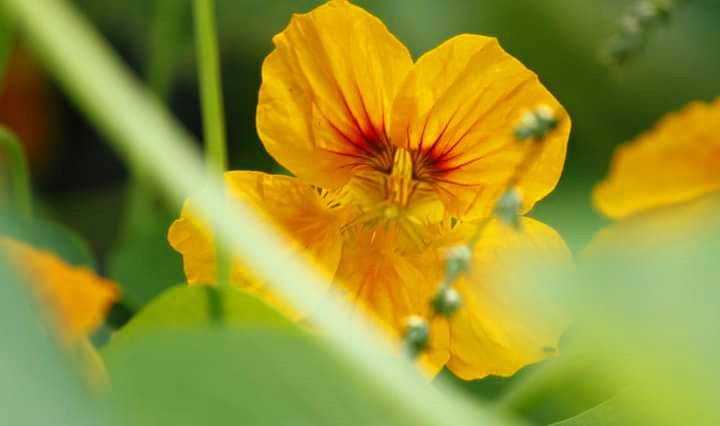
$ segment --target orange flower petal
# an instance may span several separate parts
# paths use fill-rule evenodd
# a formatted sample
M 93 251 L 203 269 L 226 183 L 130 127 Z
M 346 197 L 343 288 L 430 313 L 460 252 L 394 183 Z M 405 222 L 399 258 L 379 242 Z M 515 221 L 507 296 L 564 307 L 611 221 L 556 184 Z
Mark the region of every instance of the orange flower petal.
M 623 218 L 650 209 L 691 200 L 715 190 L 720 190 L 720 97 L 711 104 L 692 102 L 681 111 L 667 115 L 651 130 L 641 135 L 633 141 L 618 148 L 612 160 L 609 176 L 596 187 L 593 196 L 594 204 L 603 214 L 615 219 Z
M 33 292 L 49 310 L 53 321 L 57 324 L 60 335 L 70 341 L 77 341 L 88 336 L 100 325 L 113 303 L 119 299 L 119 288 L 112 282 L 98 276 L 85 267 L 71 266 L 52 253 L 36 249 L 24 243 L 7 238 L 0 238 L 0 251 L 4 252 L 17 267 L 19 273 L 31 286 Z
M 550 192 L 555 186 L 562 170 L 570 127 L 570 121 L 562 107 L 538 80 L 537 76 L 500 48 L 496 39 L 477 35 L 460 35 L 449 40 L 422 56 L 408 75 L 393 104 L 390 141 L 413 152 L 421 170 L 420 177 L 431 181 L 451 214 L 470 219 L 486 217 L 524 155 L 524 145 L 515 140 L 513 132 L 524 112 L 545 103 L 563 118 L 560 126 L 545 139 L 543 151 L 521 182 L 527 209 Z
M 387 29 L 382 22 L 362 9 L 343 1 L 331 1 L 306 14 L 295 15 L 286 29 L 274 37 L 275 50 L 265 59 L 262 70 L 262 80 L 257 111 L 257 127 L 260 137 L 269 153 L 296 176 L 328 188 L 337 188 L 350 178 L 354 170 L 372 167 L 388 167 L 392 162 L 392 154 L 386 141 L 385 130 L 393 97 L 402 80 L 412 65 L 412 60 L 408 51 Z
M 518 232 L 494 220 L 485 230 L 482 238 L 474 248 L 470 275 L 459 278 L 455 286 L 462 297 L 463 305 L 450 320 L 450 357 L 448 368 L 461 378 L 469 380 L 491 375 L 509 376 L 527 364 L 539 361 L 555 351 L 564 326 L 564 316 L 549 296 L 547 289 L 536 288 L 537 278 L 531 279 L 529 275 L 539 272 L 534 266 L 568 266 L 570 254 L 561 237 L 551 228 L 535 220 L 524 218 L 522 232 Z
M 334 274 L 340 259 L 341 244 L 339 227 L 346 219 L 347 209 L 332 195 L 291 177 L 246 171 L 234 171 L 225 174 L 225 180 L 232 195 L 251 204 L 272 223 L 299 245 L 289 248 L 308 255 L 311 261 L 317 264 L 320 269 L 330 275 Z M 171 246 L 183 256 L 184 267 L 187 279 L 190 284 L 211 284 L 215 282 L 215 251 L 212 237 L 206 226 L 192 213 L 192 202 L 188 202 L 182 212 L 180 218 L 173 223 L 169 230 L 168 237 Z M 262 292 L 262 285 L 247 267 L 240 262 L 233 267 L 233 280 L 237 285 Z
M 425 318 L 430 316 L 430 303 L 439 285 L 443 273 L 441 263 L 434 252 L 429 250 L 422 253 L 403 253 L 398 250 L 398 240 L 404 238 L 398 230 L 377 227 L 358 230 L 354 235 L 348 237 L 343 248 L 343 254 L 336 276 L 336 281 L 356 307 L 374 320 L 392 336 L 399 337 L 403 334 L 407 318 L 415 315 Z M 420 358 L 419 362 L 425 372 L 432 375 L 438 372 L 448 359 L 448 337 L 447 324 L 442 321 L 432 321 L 429 348 Z

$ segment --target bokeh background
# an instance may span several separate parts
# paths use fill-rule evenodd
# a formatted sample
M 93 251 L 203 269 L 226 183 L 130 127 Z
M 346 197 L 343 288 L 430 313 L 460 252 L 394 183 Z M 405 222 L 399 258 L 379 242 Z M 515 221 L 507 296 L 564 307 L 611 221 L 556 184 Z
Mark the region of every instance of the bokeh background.
M 594 212 L 589 198 L 592 188 L 606 173 L 613 148 L 647 129 L 664 114 L 697 99 L 709 101 L 720 95 L 720 1 L 696 0 L 682 2 L 663 25 L 653 32 L 645 49 L 621 66 L 609 67 L 599 59 L 599 51 L 617 31 L 622 18 L 637 2 L 632 0 L 356 0 L 358 4 L 380 17 L 416 57 L 457 33 L 477 33 L 497 36 L 505 49 L 535 71 L 568 110 L 574 123 L 565 171 L 557 189 L 531 213 L 556 228 L 576 251 L 582 248 L 606 221 Z M 22 44 L 16 45 L 0 91 L 0 123 L 17 133 L 26 148 L 32 170 L 37 209 L 82 236 L 89 243 L 101 272 L 122 283 L 125 300 L 114 309 L 111 323 L 118 325 L 164 288 L 184 281 L 179 256 L 166 244 L 165 233 L 177 212 L 167 207 L 131 173 L 32 58 Z M 201 128 L 190 0 L 74 0 L 133 70 L 172 110 L 179 121 L 200 139 Z M 255 132 L 254 119 L 262 60 L 272 49 L 271 37 L 286 25 L 292 13 L 307 11 L 323 2 L 307 0 L 217 0 L 230 168 L 283 172 L 265 152 Z M 494 396 L 506 385 L 507 379 L 492 378 L 462 385 L 479 395 Z M 556 403 L 572 414 L 590 406 L 589 401 L 566 399 Z
M 622 67 L 607 68 L 598 58 L 598 50 L 617 30 L 620 19 L 635 2 L 619 0 L 445 0 L 357 0 L 358 4 L 380 17 L 401 40 L 407 44 L 416 57 L 451 36 L 464 32 L 498 36 L 503 47 L 539 74 L 546 86 L 561 100 L 573 118 L 573 131 L 565 172 L 557 190 L 535 209 L 534 215 L 544 219 L 571 238 L 570 243 L 577 248 L 590 236 L 568 232 L 580 218 L 586 219 L 591 211 L 588 194 L 593 184 L 605 174 L 613 147 L 646 129 L 663 114 L 695 99 L 711 100 L 720 93 L 720 56 L 709 53 L 720 41 L 720 3 L 713 0 L 695 0 L 677 7 L 667 24 L 653 34 L 646 49 Z M 0 98 L 0 122 L 15 130 L 26 144 L 32 164 L 36 191 L 49 212 L 85 236 L 99 253 L 104 254 L 118 237 L 127 195 L 128 171 L 19 45 L 13 58 Z M 166 97 L 177 118 L 197 136 L 201 132 L 192 38 L 193 30 L 188 0 L 129 1 L 75 0 L 139 76 L 150 79 L 163 67 L 171 67 L 170 79 L 154 84 L 162 97 Z M 271 37 L 286 25 L 292 13 L 307 11 L 322 2 L 308 0 L 218 0 L 218 11 L 231 168 L 277 171 L 278 167 L 261 146 L 253 126 L 261 62 L 272 48 Z M 565 200 L 584 198 L 586 211 L 573 215 L 561 212 Z M 175 32 L 172 44 L 157 42 L 157 30 Z M 178 16 L 178 24 L 157 21 L 158 16 Z

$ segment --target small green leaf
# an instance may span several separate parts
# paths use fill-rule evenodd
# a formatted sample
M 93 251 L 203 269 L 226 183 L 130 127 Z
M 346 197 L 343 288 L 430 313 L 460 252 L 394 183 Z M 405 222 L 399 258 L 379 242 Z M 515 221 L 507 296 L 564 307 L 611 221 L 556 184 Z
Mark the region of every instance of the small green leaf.
M 146 225 L 129 227 L 127 232 L 112 250 L 108 259 L 108 273 L 109 277 L 119 283 L 123 290 L 123 299 L 132 309 L 139 309 L 155 297 L 175 284 L 185 280 L 180 255 L 171 248 L 167 241 L 167 231 L 172 219 L 167 215 L 154 213 L 154 217 L 146 218 Z
M 7 191 L 9 194 L 8 201 L 5 202 L 11 209 L 26 217 L 30 217 L 32 210 L 32 192 L 28 166 L 23 147 L 14 134 L 9 130 L 0 125 L 0 160 L 2 175 L 0 175 L 3 184 L 8 186 Z M 2 46 L 0 46 L 0 79 L 2 71 Z M 6 188 L 1 188 L 0 195 L 4 195 Z
M 258 299 L 244 292 L 231 288 L 221 290 L 208 286 L 197 286 L 179 285 L 168 290 L 162 294 L 136 314 L 127 325 L 114 335 L 112 341 L 105 351 L 111 351 L 119 342 L 137 334 L 141 334 L 168 328 L 175 329 L 184 327 L 203 326 L 215 323 L 221 315 L 225 324 L 263 326 L 292 330 L 295 326 L 279 313 Z
M 2 213 L 0 217 L 0 235 L 13 238 L 31 245 L 35 248 L 50 251 L 70 264 L 77 266 L 85 266 L 95 271 L 95 262 L 90 248 L 83 238 L 64 226 L 53 222 L 42 220 L 29 220 L 10 213 Z

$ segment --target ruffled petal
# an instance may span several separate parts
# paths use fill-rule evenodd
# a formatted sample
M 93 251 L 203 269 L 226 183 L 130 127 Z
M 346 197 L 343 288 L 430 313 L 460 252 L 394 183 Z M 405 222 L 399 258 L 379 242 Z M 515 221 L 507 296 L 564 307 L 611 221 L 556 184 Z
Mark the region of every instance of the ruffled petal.
M 395 92 L 412 65 L 412 60 L 408 51 L 387 29 L 382 22 L 362 9 L 344 1 L 331 1 L 306 14 L 295 15 L 286 29 L 274 37 L 275 50 L 266 58 L 262 68 L 262 80 L 257 111 L 257 127 L 259 135 L 269 153 L 279 162 L 297 176 L 328 188 L 336 188 L 343 184 L 359 169 L 389 167 L 392 162 L 392 153 L 386 137 L 386 124 Z
M 537 76 L 500 48 L 496 39 L 477 35 L 460 35 L 449 40 L 421 57 L 407 76 L 393 104 L 390 132 L 391 142 L 412 152 L 418 165 L 418 177 L 433 183 L 439 196 L 445 203 L 450 213 L 468 220 L 487 217 L 500 193 L 506 189 L 508 180 L 524 156 L 526 144 L 515 141 L 513 130 L 526 111 L 544 104 L 553 109 L 562 119 L 560 125 L 545 139 L 542 152 L 520 182 L 527 210 L 555 187 L 563 166 L 570 127 L 570 121 L 561 105 L 538 80 Z
M 463 305 L 450 320 L 450 359 L 447 367 L 464 380 L 475 379 L 490 375 L 509 376 L 527 364 L 538 361 L 555 352 L 564 327 L 565 317 L 552 299 L 548 288 L 539 288 L 548 284 L 553 273 L 559 272 L 555 267 L 570 267 L 570 254 L 561 237 L 551 228 L 537 221 L 525 218 L 523 222 L 523 232 L 518 232 L 494 220 L 485 230 L 481 239 L 474 248 L 470 274 L 458 279 L 456 286 L 462 297 Z M 538 280 L 537 273 L 543 271 L 544 280 Z
M 711 104 L 693 102 L 682 110 L 668 115 L 659 122 L 655 128 L 641 135 L 633 141 L 618 148 L 613 158 L 608 177 L 596 187 L 593 196 L 594 204 L 603 214 L 615 219 L 623 218 L 646 210 L 690 200 L 716 190 L 720 190 L 720 97 Z
M 98 276 L 85 267 L 78 267 L 67 264 L 54 254 L 34 248 L 22 242 L 6 238 L 0 238 L 0 249 L 17 268 L 18 272 L 31 286 L 32 291 L 47 309 L 61 336 L 69 341 L 76 342 L 88 337 L 102 322 L 113 303 L 119 299 L 120 291 L 116 284 Z
M 292 177 L 245 171 L 226 172 L 225 179 L 231 195 L 251 204 L 293 242 L 298 245 L 290 248 L 304 255 L 329 277 L 333 275 L 339 263 L 341 250 L 340 228 L 347 219 L 348 210 L 334 194 L 303 183 Z M 185 273 L 189 284 L 211 284 L 215 282 L 215 253 L 213 239 L 206 225 L 192 213 L 192 201 L 188 201 L 180 217 L 169 229 L 168 238 L 171 246 L 182 255 Z M 233 266 L 233 280 L 235 284 L 266 297 L 272 303 L 277 302 L 271 294 L 265 291 L 264 286 L 253 274 L 251 269 L 238 260 Z
M 441 262 L 432 250 L 416 253 L 404 253 L 398 250 L 398 240 L 405 237 L 393 230 L 379 226 L 375 228 L 362 228 L 346 239 L 340 264 L 336 276 L 336 282 L 357 309 L 373 319 L 393 337 L 401 337 L 409 316 L 430 317 L 430 303 L 438 287 L 442 274 Z M 448 326 L 441 321 L 432 321 L 429 348 L 419 361 L 426 373 L 433 374 L 438 372 L 448 359 Z

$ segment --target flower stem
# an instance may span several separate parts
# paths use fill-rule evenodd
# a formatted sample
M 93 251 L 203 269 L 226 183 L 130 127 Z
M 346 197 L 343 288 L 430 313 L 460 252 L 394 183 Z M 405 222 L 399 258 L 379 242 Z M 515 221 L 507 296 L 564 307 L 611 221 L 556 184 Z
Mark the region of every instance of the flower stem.
M 189 4 L 175 0 L 155 0 L 155 8 L 153 18 L 150 42 L 150 48 L 145 70 L 146 79 L 151 90 L 166 103 L 170 96 L 175 76 L 175 66 L 181 53 L 182 33 L 182 22 Z
M 223 173 L 227 167 L 226 142 L 219 55 L 215 18 L 214 0 L 194 0 L 194 11 L 197 57 L 202 109 L 206 162 L 211 173 Z M 220 287 L 230 284 L 231 262 L 228 254 L 217 241 L 215 245 L 216 259 L 216 282 Z
M 21 147 L 14 135 L 0 126 L 0 158 L 6 162 L 10 171 L 10 189 L 13 205 L 23 216 L 30 217 L 32 213 L 32 198 L 31 187 L 27 163 Z
M 10 60 L 14 45 L 14 20 L 4 14 L 0 14 L 0 83 L 3 81 L 6 68 Z M 2 89 L 2 83 L 0 86 Z
M 197 58 L 199 70 L 199 78 L 202 102 L 202 110 L 207 159 L 208 165 L 216 170 L 223 171 L 227 168 L 223 103 L 221 89 L 221 82 L 217 36 L 215 28 L 214 5 L 214 0 L 194 0 L 195 30 L 197 49 Z

